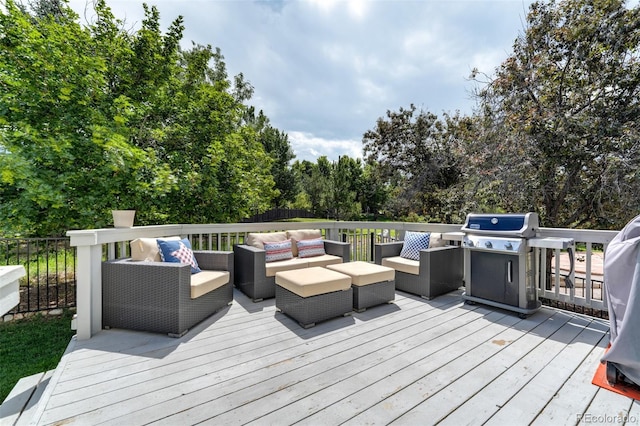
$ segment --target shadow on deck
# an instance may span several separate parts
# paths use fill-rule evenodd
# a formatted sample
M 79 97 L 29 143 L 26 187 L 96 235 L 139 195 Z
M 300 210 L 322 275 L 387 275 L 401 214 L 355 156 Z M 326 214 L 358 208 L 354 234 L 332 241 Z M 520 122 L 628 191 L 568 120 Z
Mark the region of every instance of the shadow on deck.
M 524 320 L 515 314 L 481 305 L 464 305 L 458 291 L 429 301 L 397 291 L 395 304 L 381 305 L 349 317 L 338 317 L 305 330 L 284 314 L 276 312 L 273 299 L 254 303 L 236 290 L 232 306 L 202 322 L 179 340 L 156 334 L 118 330 L 104 330 L 88 341 L 72 341 L 31 413 L 33 424 L 221 424 L 452 424 L 574 424 L 625 415 L 629 423 L 640 420 L 640 408 L 636 401 L 591 385 L 591 379 L 608 342 L 608 321 L 545 307 Z

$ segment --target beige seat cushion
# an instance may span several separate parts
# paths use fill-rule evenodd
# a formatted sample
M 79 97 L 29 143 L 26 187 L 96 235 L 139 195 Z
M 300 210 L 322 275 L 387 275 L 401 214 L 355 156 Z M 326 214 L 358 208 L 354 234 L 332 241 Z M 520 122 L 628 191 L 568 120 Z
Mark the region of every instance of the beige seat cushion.
M 361 261 L 354 261 L 356 262 L 351 262 L 332 265 L 328 265 L 327 268 L 347 275 L 351 276 L 352 280 L 352 285 L 359 286 L 363 286 L 375 283 L 395 280 L 395 269 L 388 267 Z
M 275 242 L 288 240 L 287 233 L 283 231 L 284 232 L 276 232 L 254 233 L 248 233 L 245 243 L 247 245 L 255 247 L 260 249 L 264 249 L 264 242 Z
M 230 273 L 227 271 L 216 271 L 202 270 L 201 272 L 191 275 L 191 298 L 194 299 L 220 287 L 228 283 L 230 279 Z
M 333 264 L 338 264 L 343 262 L 342 258 L 338 256 L 330 255 L 324 254 L 326 255 L 316 256 L 307 258 L 303 258 L 308 262 L 308 267 L 313 267 L 320 266 L 324 267 Z
M 287 239 L 292 239 L 292 248 L 293 256 L 298 257 L 297 242 L 298 241 L 310 239 L 322 238 L 322 234 L 320 229 L 301 229 L 299 230 L 292 230 L 286 231 Z
M 338 291 L 347 290 L 351 288 L 351 277 L 322 267 L 313 267 L 292 271 L 286 271 L 278 272 L 275 277 L 276 284 L 302 297 L 308 297 Z
M 138 238 L 131 241 L 130 244 L 131 259 L 137 261 L 146 261 L 159 262 L 161 261 L 160 252 L 158 247 L 156 238 Z M 180 236 L 174 236 L 170 237 L 161 237 L 161 239 L 168 240 L 181 240 Z
M 383 267 L 384 266 L 392 268 L 397 271 L 403 272 L 415 275 L 419 275 L 419 261 L 404 258 L 399 256 L 383 258 L 381 263 Z
M 294 270 L 300 269 L 308 267 L 308 262 L 306 258 L 304 259 L 295 258 L 291 259 L 283 260 L 279 261 L 269 262 L 265 264 L 266 273 L 264 274 L 268 277 L 272 277 L 275 276 L 277 272 L 283 271 Z

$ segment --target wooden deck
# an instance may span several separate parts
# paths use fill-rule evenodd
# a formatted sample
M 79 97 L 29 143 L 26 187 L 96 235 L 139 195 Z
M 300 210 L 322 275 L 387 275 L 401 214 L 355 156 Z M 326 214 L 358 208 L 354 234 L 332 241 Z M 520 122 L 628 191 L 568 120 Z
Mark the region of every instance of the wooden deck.
M 234 305 L 203 322 L 180 339 L 153 334 L 105 329 L 89 341 L 73 341 L 51 378 L 34 413 L 32 424 L 130 425 L 253 424 L 353 425 L 370 424 L 446 425 L 477 424 L 573 424 L 581 422 L 611 424 L 626 416 L 629 424 L 640 423 L 640 406 L 636 401 L 591 385 L 591 379 L 608 342 L 608 322 L 546 307 L 523 321 L 516 314 L 480 305 L 465 305 L 457 292 L 428 301 L 397 291 L 396 303 L 370 308 L 364 312 L 327 321 L 305 330 L 274 308 L 274 299 L 254 304 L 236 290 Z

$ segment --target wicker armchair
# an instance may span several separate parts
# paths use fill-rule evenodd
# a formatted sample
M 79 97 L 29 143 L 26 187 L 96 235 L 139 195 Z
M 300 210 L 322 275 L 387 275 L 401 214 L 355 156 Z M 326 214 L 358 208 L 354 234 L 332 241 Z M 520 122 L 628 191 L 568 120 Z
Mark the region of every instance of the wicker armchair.
M 226 283 L 193 299 L 190 265 L 177 263 L 134 261 L 128 258 L 108 261 L 102 264 L 103 311 L 103 328 L 120 328 L 163 333 L 176 337 L 182 336 L 193 326 L 231 303 L 233 299 L 234 252 L 194 251 L 195 258 L 203 272 L 219 270 L 220 274 L 210 274 L 216 279 Z
M 431 299 L 445 293 L 456 290 L 463 285 L 463 249 L 458 246 L 448 246 L 431 248 L 420 251 L 420 261 L 414 261 L 399 258 L 403 245 L 403 241 L 376 244 L 374 248 L 375 263 L 394 268 L 396 289 L 421 296 L 427 299 Z
M 235 245 L 233 248 L 235 255 L 235 286 L 255 302 L 268 298 L 275 298 L 275 273 L 268 276 L 266 267 L 265 250 L 247 245 Z M 350 259 L 350 253 L 351 247 L 350 243 L 327 240 L 324 240 L 324 247 L 326 255 L 335 256 L 342 258 L 342 262 L 348 262 Z M 309 258 L 310 263 L 309 266 L 325 266 L 322 262 L 323 258 Z M 291 269 L 295 269 L 298 267 L 292 265 Z

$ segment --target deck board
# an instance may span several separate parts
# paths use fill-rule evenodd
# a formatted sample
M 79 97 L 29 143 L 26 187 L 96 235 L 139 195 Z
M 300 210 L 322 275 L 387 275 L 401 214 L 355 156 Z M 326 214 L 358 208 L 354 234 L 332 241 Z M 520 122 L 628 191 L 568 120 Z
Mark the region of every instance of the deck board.
M 538 426 L 552 424 L 570 424 L 577 421 L 579 415 L 585 412 L 599 388 L 590 384 L 600 360 L 608 343 L 608 328 L 597 322 L 593 322 L 593 329 L 602 331 L 603 335 L 598 344 L 592 348 L 581 364 L 576 368 L 572 374 L 562 385 L 558 392 L 554 394 L 549 402 L 534 420 L 533 424 Z
M 428 376 L 419 380 L 412 386 L 401 391 L 384 401 L 374 410 L 368 410 L 358 422 L 365 420 L 385 423 L 397 420 L 401 423 L 419 422 L 423 417 L 423 413 L 428 411 L 429 418 L 435 422 L 443 418 L 460 405 L 475 397 L 467 406 L 469 417 L 477 416 L 489 408 L 487 404 L 494 405 L 498 399 L 492 392 L 500 394 L 503 390 L 500 384 L 492 382 L 501 374 L 508 371 L 517 361 L 532 350 L 559 326 L 559 321 L 551 322 L 544 312 L 539 312 L 527 319 L 520 336 L 508 336 L 504 339 L 490 339 L 492 344 L 502 349 L 490 358 L 471 358 L 469 367 L 462 376 L 449 378 L 442 375 L 436 376 L 437 380 Z M 410 411 L 403 405 L 410 401 Z M 502 346 L 503 341 L 511 343 Z M 479 392 L 487 388 L 489 392 Z M 537 329 L 537 334 L 532 333 Z M 494 340 L 501 342 L 493 343 Z
M 397 392 L 413 384 L 418 376 L 422 380 L 426 375 L 434 383 L 446 383 L 436 376 L 444 374 L 447 381 L 457 372 L 464 368 L 465 361 L 472 352 L 474 356 L 487 356 L 489 352 L 495 350 L 496 345 L 484 345 L 478 346 L 478 344 L 496 336 L 496 330 L 501 329 L 502 325 L 518 321 L 517 317 L 505 315 L 504 313 L 495 313 L 495 316 L 487 315 L 485 319 L 496 323 L 483 327 L 483 321 L 476 321 L 481 327 L 478 331 L 469 327 L 467 335 L 450 333 L 451 340 L 436 350 L 422 351 L 420 359 L 411 359 L 400 365 L 394 364 L 396 360 L 392 360 L 389 365 L 385 365 L 380 379 L 373 383 L 342 399 L 332 406 L 326 408 L 305 419 L 301 424 L 320 424 L 325 418 L 332 425 L 350 420 L 354 415 L 364 412 L 377 403 L 384 401 Z
M 502 413 L 509 404 L 509 401 L 521 392 L 523 387 L 549 363 L 553 360 L 562 349 L 568 343 L 579 333 L 581 324 L 571 324 L 571 320 L 565 322 L 566 317 L 556 321 L 557 314 L 541 325 L 549 324 L 547 331 L 554 331 L 548 334 L 540 331 L 540 336 L 533 335 L 540 327 L 533 330 L 534 331 L 523 338 L 529 340 L 533 346 L 514 363 L 503 370 L 500 375 L 496 377 L 476 394 L 473 399 L 458 408 L 459 412 L 473 412 L 472 423 L 479 424 L 486 422 L 493 423 L 493 417 L 498 413 Z M 511 418 L 528 418 L 523 413 Z M 516 410 L 528 408 L 517 405 Z M 501 419 L 494 424 L 499 424 L 507 420 Z M 491 367 L 492 361 L 488 360 L 486 364 Z M 468 374 L 475 376 L 475 370 Z M 420 410 L 428 409 L 428 404 Z M 578 323 L 582 323 L 581 319 L 577 319 Z M 500 363 L 497 367 L 504 365 Z
M 34 394 L 37 390 L 39 385 L 43 380 L 46 374 L 44 371 L 33 375 L 21 378 L 7 396 L 5 401 L 0 407 L 0 424 L 5 425 L 14 425 L 20 419 L 23 412 L 27 407 Z M 27 418 L 26 414 L 23 418 Z
M 232 306 L 204 321 L 179 340 L 156 334 L 104 329 L 89 341 L 72 342 L 44 394 L 36 412 L 37 424 L 169 425 L 210 424 L 326 424 L 518 424 L 576 424 L 580 415 L 638 415 L 640 408 L 633 400 L 601 389 L 590 383 L 608 340 L 608 325 L 605 321 L 545 307 L 524 320 L 513 313 L 481 305 L 466 305 L 457 291 L 429 301 L 397 291 L 395 304 L 381 305 L 350 316 L 335 318 L 307 330 L 276 310 L 273 299 L 254 303 L 236 290 Z
M 573 327 L 567 338 L 576 335 L 559 350 L 548 363 L 542 365 L 540 370 L 506 403 L 491 418 L 486 424 L 490 425 L 497 425 L 504 424 L 514 418 L 535 418 L 541 412 L 570 376 L 573 371 L 566 366 L 571 360 L 582 361 L 603 337 L 603 333 L 590 328 L 591 322 L 583 321 L 570 321 L 558 332 Z M 581 326 L 585 327 L 581 330 L 575 333 Z M 539 361 L 544 364 L 544 359 Z
M 384 379 L 395 365 L 399 364 L 398 357 L 404 357 L 400 366 L 415 362 L 426 355 L 437 351 L 444 347 L 454 344 L 461 334 L 460 330 L 467 330 L 471 328 L 465 321 L 469 321 L 466 317 L 475 317 L 475 312 L 452 319 L 449 315 L 441 315 L 433 326 L 421 332 L 410 327 L 396 332 L 403 337 L 401 341 L 395 334 L 392 340 L 373 342 L 366 342 L 366 346 L 354 346 L 334 357 L 322 359 L 312 370 L 312 375 L 307 371 L 300 372 L 308 378 L 287 388 L 287 399 L 282 400 L 281 392 L 272 393 L 252 403 L 252 407 L 243 407 L 241 411 L 251 415 L 244 418 L 240 417 L 237 409 L 225 413 L 215 420 L 225 424 L 235 423 L 238 419 L 243 423 L 256 420 L 277 423 L 279 419 L 284 419 L 287 423 L 297 421 L 315 407 L 340 400 L 343 395 L 348 395 L 373 382 Z M 293 410 L 297 416 L 288 415 Z M 474 331 L 480 330 L 480 326 L 475 326 Z

